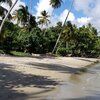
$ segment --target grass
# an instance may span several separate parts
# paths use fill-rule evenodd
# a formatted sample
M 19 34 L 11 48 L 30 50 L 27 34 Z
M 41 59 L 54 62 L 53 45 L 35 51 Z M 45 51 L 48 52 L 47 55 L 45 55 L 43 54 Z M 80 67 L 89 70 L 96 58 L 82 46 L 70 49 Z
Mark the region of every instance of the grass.
M 27 56 L 31 56 L 31 54 L 23 52 L 11 51 L 10 54 L 14 56 L 18 56 L 22 57 Z
M 0 49 L 0 54 L 5 54 L 3 50 Z

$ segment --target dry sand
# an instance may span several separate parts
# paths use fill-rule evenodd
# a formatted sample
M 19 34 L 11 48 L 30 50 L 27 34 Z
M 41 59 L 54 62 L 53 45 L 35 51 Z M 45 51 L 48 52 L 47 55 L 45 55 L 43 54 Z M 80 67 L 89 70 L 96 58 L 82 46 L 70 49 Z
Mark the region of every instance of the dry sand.
M 47 99 L 43 99 L 47 96 L 56 92 L 56 89 L 59 84 L 67 79 L 69 79 L 70 75 L 77 72 L 81 68 L 85 66 L 89 65 L 98 60 L 96 59 L 88 58 L 70 57 L 44 57 L 40 56 L 28 57 L 16 57 L 4 56 L 0 56 L 0 100 L 45 100 Z

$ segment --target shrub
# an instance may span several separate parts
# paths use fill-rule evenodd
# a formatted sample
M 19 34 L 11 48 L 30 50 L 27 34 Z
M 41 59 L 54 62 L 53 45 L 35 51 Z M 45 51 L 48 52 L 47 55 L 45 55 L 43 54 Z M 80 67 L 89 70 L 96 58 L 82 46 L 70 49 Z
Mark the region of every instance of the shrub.
M 57 54 L 58 54 L 62 56 L 66 56 L 67 55 L 66 48 L 59 48 Z

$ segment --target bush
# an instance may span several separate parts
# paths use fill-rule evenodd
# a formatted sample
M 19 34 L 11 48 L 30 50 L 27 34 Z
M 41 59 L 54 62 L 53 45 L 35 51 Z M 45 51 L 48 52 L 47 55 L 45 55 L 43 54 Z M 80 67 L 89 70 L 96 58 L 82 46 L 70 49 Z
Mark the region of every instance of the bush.
M 62 56 L 66 56 L 67 55 L 66 48 L 59 48 L 57 54 L 58 54 Z

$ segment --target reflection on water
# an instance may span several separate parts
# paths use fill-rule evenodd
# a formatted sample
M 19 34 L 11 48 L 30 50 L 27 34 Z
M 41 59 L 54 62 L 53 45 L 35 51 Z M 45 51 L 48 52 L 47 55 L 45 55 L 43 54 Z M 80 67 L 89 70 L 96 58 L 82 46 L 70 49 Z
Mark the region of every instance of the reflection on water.
M 48 99 L 45 100 L 100 100 L 100 64 L 99 64 L 95 65 L 95 66 L 88 69 L 85 69 L 84 71 L 84 69 L 79 72 L 79 74 L 71 74 L 69 78 L 70 79 L 68 79 L 64 82 L 62 82 L 62 83 L 57 90 L 56 94 L 53 95 L 46 98 Z

